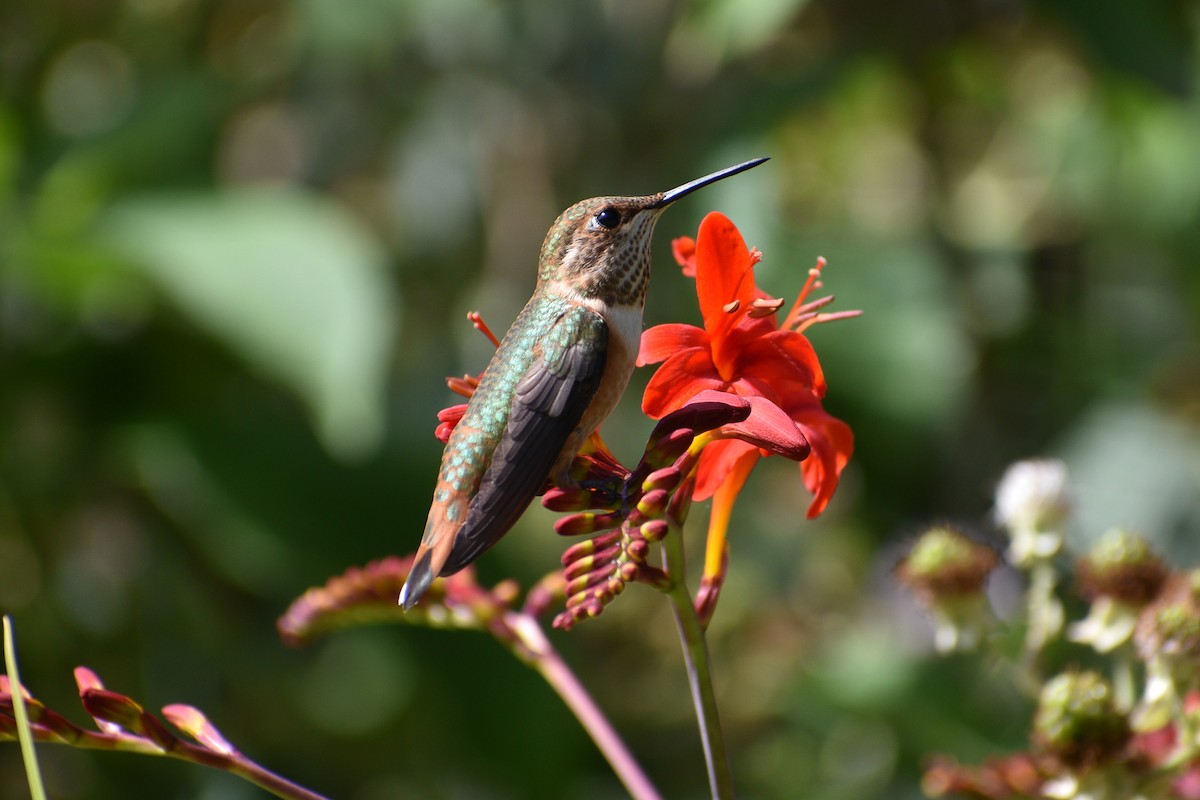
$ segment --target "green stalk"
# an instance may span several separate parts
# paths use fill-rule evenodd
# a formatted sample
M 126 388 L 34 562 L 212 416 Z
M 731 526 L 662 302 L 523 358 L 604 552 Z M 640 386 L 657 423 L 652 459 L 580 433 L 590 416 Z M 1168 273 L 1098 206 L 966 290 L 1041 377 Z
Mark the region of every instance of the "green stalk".
M 666 570 L 671 579 L 670 586 L 666 592 L 673 605 L 707 767 L 710 787 L 714 800 L 726 800 L 734 797 L 733 778 L 719 718 L 718 708 L 712 682 L 710 660 L 703 626 L 696 612 L 685 578 L 685 560 L 681 526 L 668 516 L 672 528 L 662 542 Z
M 1039 663 L 1044 649 L 1062 630 L 1064 619 L 1064 610 L 1055 593 L 1058 577 L 1055 567 L 1050 560 L 1040 560 L 1032 566 L 1029 575 L 1030 582 L 1027 597 L 1026 616 L 1027 627 L 1022 662 L 1026 682 L 1037 691 L 1044 681 L 1040 671 Z
M 15 716 L 19 742 L 32 800 L 47 800 L 38 764 L 17 665 L 11 619 L 8 615 L 4 615 L 3 622 L 4 654 Z

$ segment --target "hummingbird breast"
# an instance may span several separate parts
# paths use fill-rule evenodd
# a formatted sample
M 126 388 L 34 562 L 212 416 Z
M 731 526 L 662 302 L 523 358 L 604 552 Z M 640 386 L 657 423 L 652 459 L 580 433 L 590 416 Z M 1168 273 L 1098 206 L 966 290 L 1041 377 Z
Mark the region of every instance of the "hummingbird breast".
M 587 438 L 610 414 L 624 393 L 635 366 L 640 344 L 644 303 L 644 291 L 636 302 L 631 304 L 609 303 L 595 298 L 573 297 L 571 301 L 595 311 L 603 317 L 608 327 L 608 349 L 604 372 L 595 395 L 585 411 L 576 430 L 563 447 L 551 472 L 556 481 L 563 481 L 572 461 Z

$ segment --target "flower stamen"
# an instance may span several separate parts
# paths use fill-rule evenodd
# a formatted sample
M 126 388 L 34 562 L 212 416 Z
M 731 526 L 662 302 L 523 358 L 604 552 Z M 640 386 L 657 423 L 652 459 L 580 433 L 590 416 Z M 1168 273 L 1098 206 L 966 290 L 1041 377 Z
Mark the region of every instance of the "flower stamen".
M 738 281 L 735 285 L 735 293 L 740 292 L 743 284 L 747 276 L 751 276 L 752 280 L 754 266 L 762 261 L 763 256 L 760 250 L 756 247 L 752 247 L 749 252 L 749 262 L 746 267 L 738 277 Z
M 757 319 L 773 315 L 783 306 L 785 302 L 783 298 L 776 298 L 770 299 L 762 298 L 758 298 L 753 301 L 751 309 L 747 313 L 750 318 Z
M 475 310 L 467 313 L 467 319 L 471 322 L 474 328 L 484 334 L 497 349 L 501 343 L 484 321 L 481 314 Z
M 464 397 L 471 397 L 479 384 L 479 377 L 466 374 L 464 374 L 462 378 L 452 377 L 445 378 L 448 387 L 451 391 Z
M 796 323 L 795 317 L 805 312 L 805 300 L 811 291 L 821 287 L 820 279 L 821 270 L 826 266 L 826 259 L 822 256 L 818 256 L 814 267 L 808 271 L 808 277 L 797 298 L 792 308 L 789 312 L 782 327 L 789 328 Z
M 795 328 L 797 332 L 802 332 L 813 325 L 820 323 L 852 318 L 861 316 L 863 312 L 860 310 L 847 310 L 843 311 L 827 313 L 818 313 L 811 315 L 803 315 L 801 320 L 799 320 Z

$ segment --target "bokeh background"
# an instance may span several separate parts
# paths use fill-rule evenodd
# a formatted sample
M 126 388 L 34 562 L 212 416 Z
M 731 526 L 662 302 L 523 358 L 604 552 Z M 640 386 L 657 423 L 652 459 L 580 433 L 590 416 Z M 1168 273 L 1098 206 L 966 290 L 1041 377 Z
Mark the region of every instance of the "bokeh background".
M 764 254 L 759 285 L 791 298 L 817 254 L 829 259 L 825 286 L 864 317 L 812 331 L 830 386 L 826 407 L 856 428 L 857 451 L 831 508 L 812 523 L 794 464 L 764 462 L 734 515 L 732 572 L 710 636 L 739 789 L 758 798 L 918 798 L 921 757 L 938 750 L 972 761 L 1022 744 L 1030 706 L 985 659 L 931 657 L 929 631 L 890 573 L 905 544 L 929 521 L 952 521 L 989 540 L 991 488 L 1010 460 L 1044 453 L 1066 458 L 1077 485 L 1077 543 L 1118 524 L 1145 532 L 1183 564 L 1199 560 L 1200 278 L 1200 13 L 1192 2 L 1093 0 L 759 0 L 550 2 L 546 0 L 6 0 L 0 7 L 0 607 L 15 618 L 24 677 L 41 699 L 81 721 L 70 673 L 80 663 L 153 708 L 176 701 L 199 705 L 251 757 L 333 798 L 614 798 L 622 791 L 581 730 L 539 679 L 486 637 L 391 626 L 341 634 L 300 651 L 283 648 L 272 627 L 293 596 L 351 565 L 416 547 L 436 471 L 435 411 L 453 402 L 442 377 L 481 369 L 490 347 L 463 319 L 474 308 L 502 331 L 531 291 L 537 247 L 557 211 L 583 196 L 653 192 L 749 157 L 771 155 L 769 164 L 687 198 L 660 222 L 647 323 L 697 320 L 693 290 L 670 261 L 669 238 L 693 232 L 706 210 L 721 209 Z M 672 622 L 660 598 L 634 588 L 597 620 L 555 639 L 668 797 L 704 797 L 704 773 Z M 259 791 L 220 774 L 157 759 L 42 748 L 44 774 L 56 798 L 254 798 Z M 555 566 L 562 546 L 537 508 L 478 567 L 485 582 L 513 575 L 527 585 Z M 633 460 L 651 426 L 638 412 L 642 373 L 605 432 L 618 454 Z M 16 746 L 0 746 L 0 797 L 25 796 Z M 1011 610 L 1020 579 L 1006 572 L 992 579 L 999 611 Z

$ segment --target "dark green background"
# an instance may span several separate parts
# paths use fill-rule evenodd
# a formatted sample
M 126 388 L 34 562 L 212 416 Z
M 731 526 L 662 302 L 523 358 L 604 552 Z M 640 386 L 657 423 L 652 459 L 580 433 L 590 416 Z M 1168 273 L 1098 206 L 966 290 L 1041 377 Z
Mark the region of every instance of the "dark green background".
M 1066 458 L 1077 482 L 1079 542 L 1117 523 L 1143 531 L 1187 564 L 1196 551 L 1200 352 L 1196 340 L 1200 266 L 1200 13 L 1188 2 L 769 0 L 505 3 L 474 0 L 8 0 L 0 7 L 0 606 L 15 618 L 25 680 L 42 699 L 80 721 L 70 670 L 81 663 L 153 709 L 174 701 L 199 705 L 248 755 L 333 798 L 611 798 L 622 791 L 581 730 L 539 679 L 484 636 L 391 627 L 348 632 L 297 652 L 280 645 L 272 626 L 293 596 L 350 565 L 416 547 L 437 467 L 434 413 L 452 401 L 442 376 L 480 370 L 490 349 L 463 319 L 474 308 L 502 331 L 529 292 L 540 238 L 561 207 L 590 194 L 655 192 L 747 157 L 771 155 L 769 164 L 688 198 L 660 222 L 647 322 L 698 321 L 691 284 L 674 269 L 667 243 L 719 208 L 765 253 L 759 285 L 790 300 L 817 254 L 827 257 L 826 288 L 865 316 L 812 331 L 830 386 L 826 407 L 855 427 L 858 449 L 831 508 L 811 524 L 794 465 L 763 463 L 733 517 L 731 577 L 710 636 L 738 784 L 746 798 L 917 798 L 921 756 L 945 750 L 970 760 L 1022 744 L 1028 713 L 1002 671 L 980 659 L 931 659 L 928 629 L 889 575 L 902 547 L 928 520 L 954 521 L 987 538 L 991 486 L 1010 460 L 1045 453 Z M 599 619 L 555 639 L 668 797 L 703 797 L 706 786 L 672 622 L 659 597 L 634 588 Z M 56 798 L 251 798 L 262 794 L 226 776 L 157 759 L 42 748 L 44 774 Z M 479 566 L 486 582 L 513 575 L 527 584 L 553 567 L 563 546 L 538 508 Z M 620 455 L 633 460 L 652 425 L 637 412 L 642 373 L 605 433 Z M 24 796 L 16 746 L 0 746 L 0 797 Z M 992 583 L 1002 612 L 1016 603 L 1017 576 L 1002 572 Z

